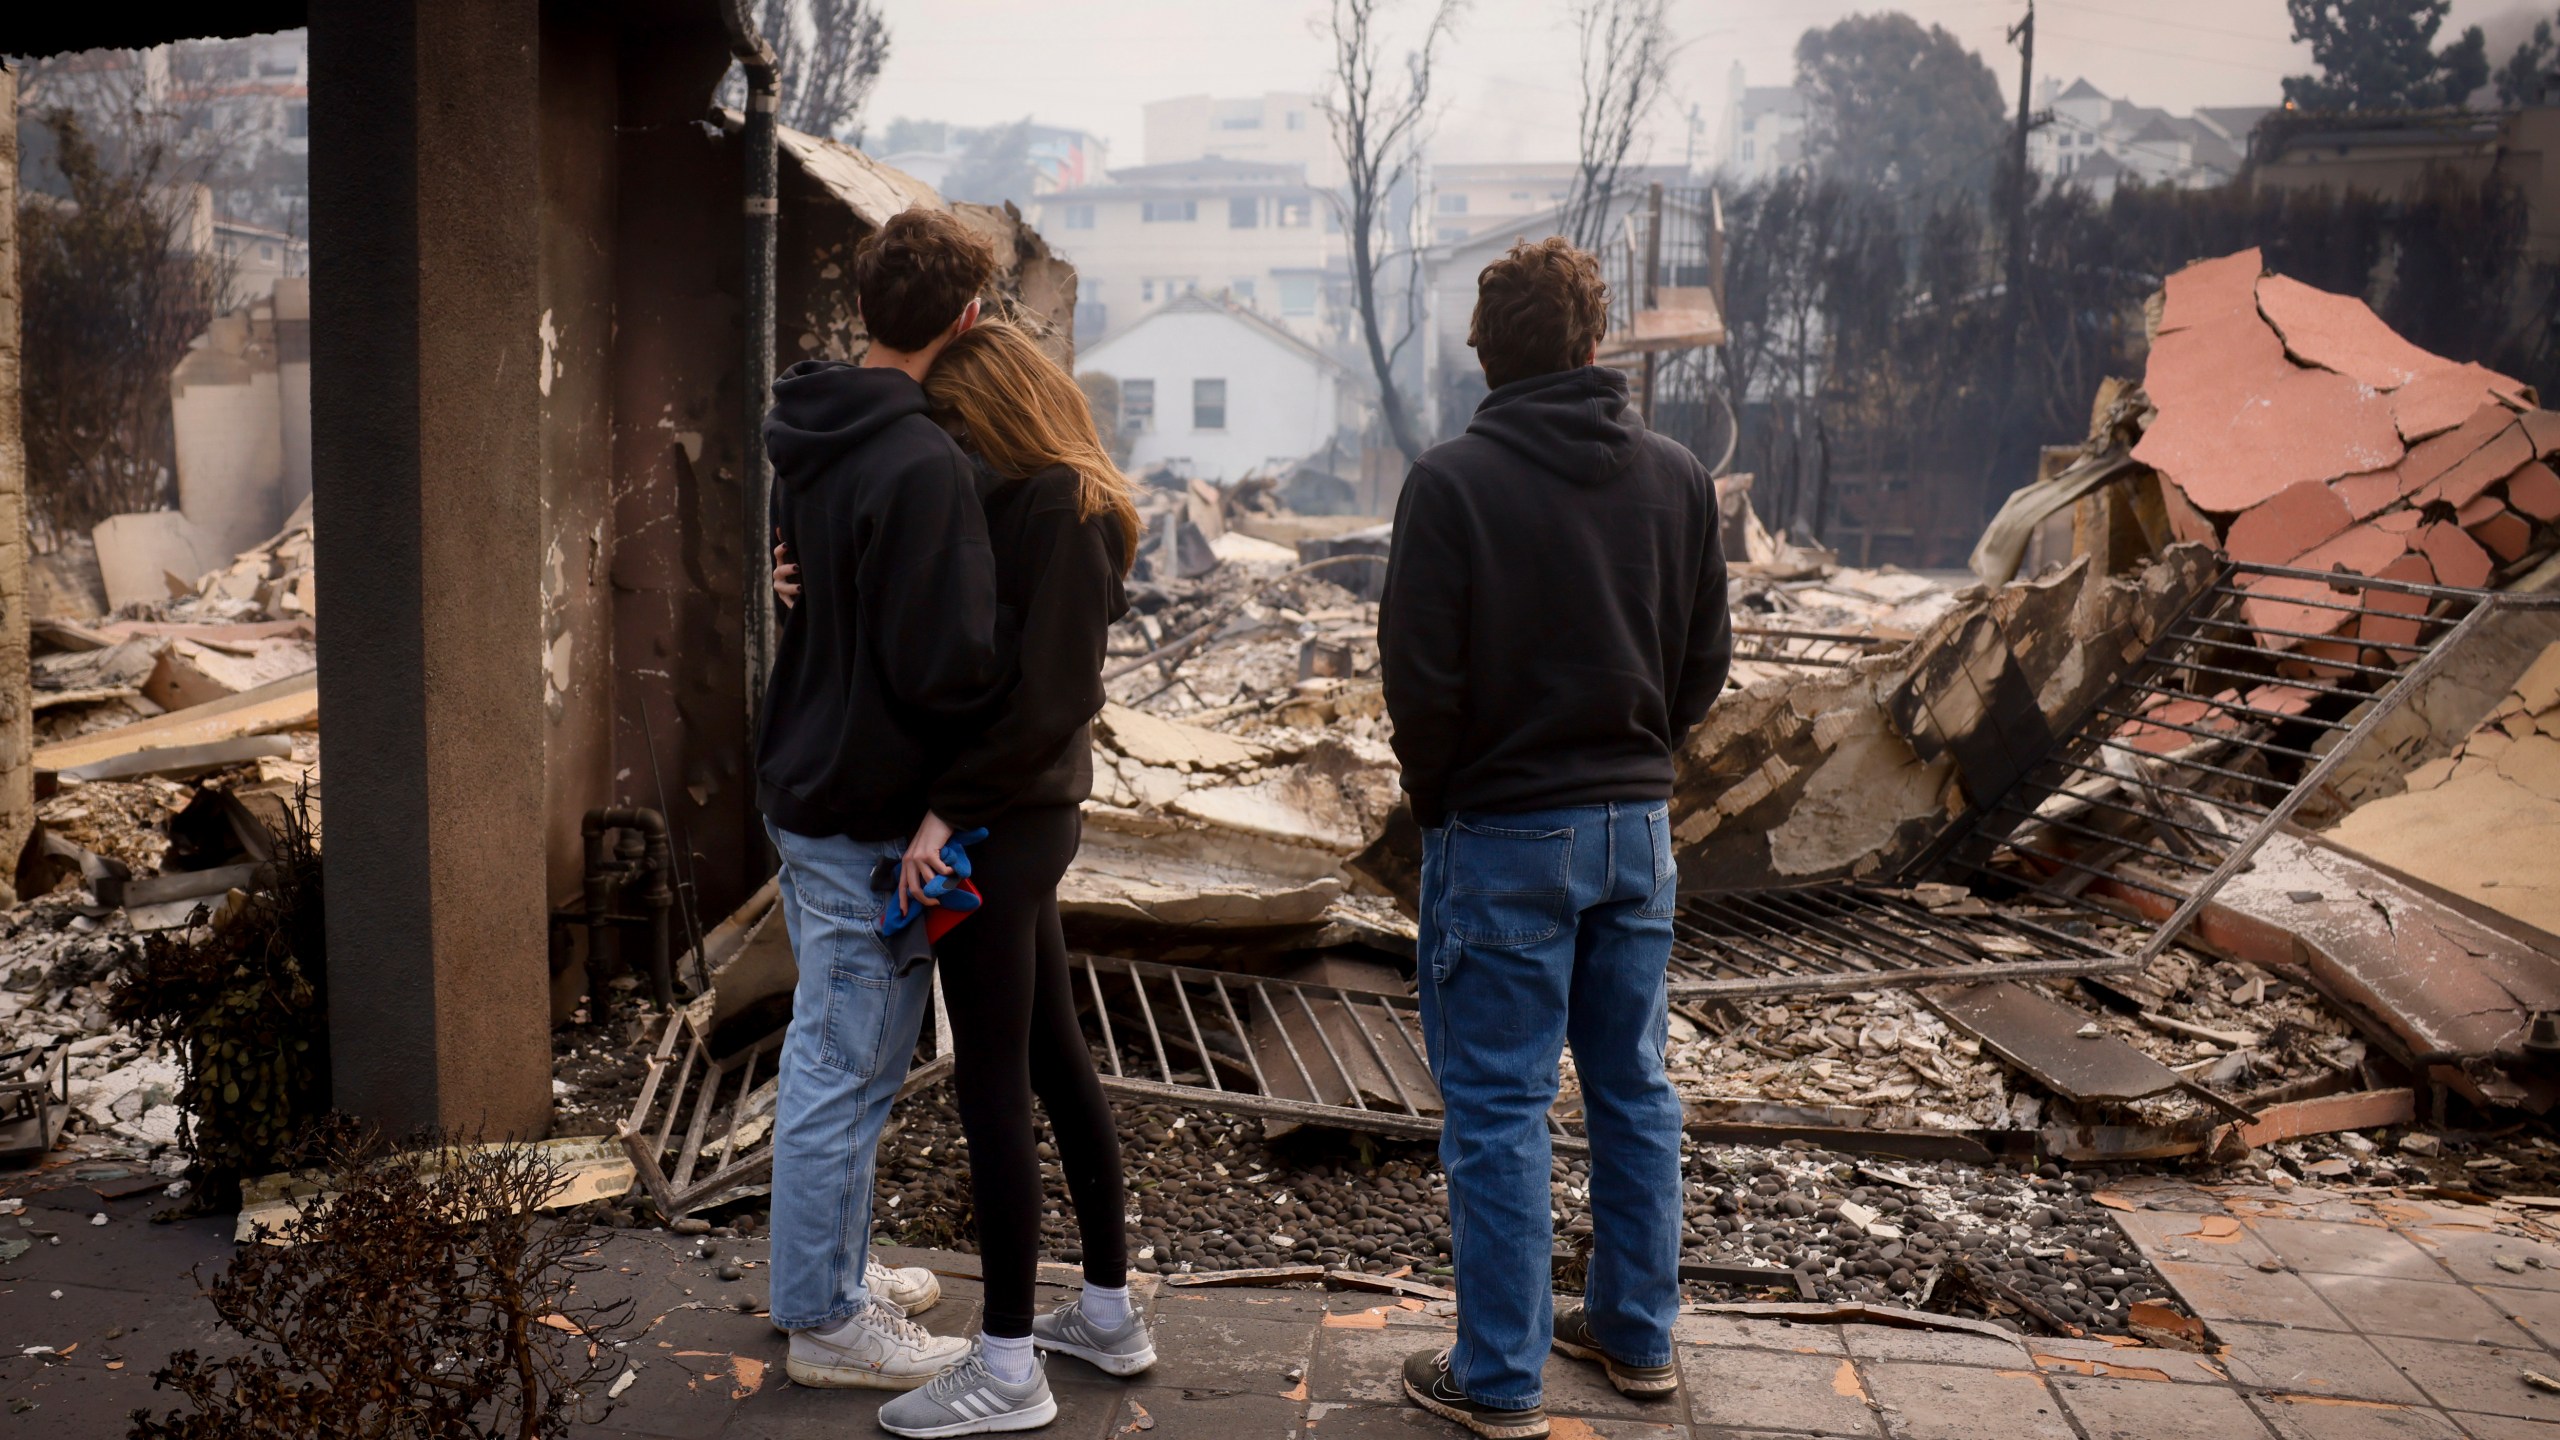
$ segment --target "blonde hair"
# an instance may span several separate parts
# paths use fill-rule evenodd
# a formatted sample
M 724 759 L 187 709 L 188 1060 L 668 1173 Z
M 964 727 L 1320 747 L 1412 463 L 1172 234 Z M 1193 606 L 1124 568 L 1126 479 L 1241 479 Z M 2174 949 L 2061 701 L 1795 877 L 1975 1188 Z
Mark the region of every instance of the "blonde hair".
M 1066 465 L 1078 475 L 1078 518 L 1087 520 L 1109 512 L 1120 532 L 1123 573 L 1133 566 L 1141 530 L 1131 482 L 1112 461 L 1097 434 L 1086 398 L 1065 370 L 1043 353 L 1024 330 L 1001 321 L 983 321 L 956 337 L 937 355 L 924 383 L 933 406 L 962 427 L 967 444 L 1003 477 L 1020 479 L 1053 465 Z

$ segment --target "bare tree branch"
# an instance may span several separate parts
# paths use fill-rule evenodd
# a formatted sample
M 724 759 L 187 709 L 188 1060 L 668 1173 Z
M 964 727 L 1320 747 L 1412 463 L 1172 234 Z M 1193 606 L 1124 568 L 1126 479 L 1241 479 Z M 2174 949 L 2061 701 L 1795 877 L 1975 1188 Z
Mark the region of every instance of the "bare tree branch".
M 1666 18 L 1667 0 L 1577 0 L 1574 12 L 1579 34 L 1581 99 L 1577 125 L 1578 161 L 1574 186 L 1562 219 L 1562 231 L 1583 249 L 1596 251 L 1604 241 L 1613 199 L 1639 130 L 1665 89 L 1675 49 Z
M 780 123 L 794 130 L 860 145 L 865 108 L 891 50 L 891 39 L 876 0 L 758 0 L 757 27 L 774 52 L 781 79 Z M 744 92 L 735 70 L 723 87 L 723 103 L 736 107 Z
M 1332 0 L 1329 34 L 1334 54 L 1332 90 L 1323 106 L 1346 174 L 1344 221 L 1351 251 L 1351 272 L 1364 340 L 1379 387 L 1381 411 L 1392 440 L 1409 461 L 1422 450 L 1420 431 L 1393 374 L 1397 355 L 1419 328 L 1415 297 L 1419 279 L 1408 285 L 1406 325 L 1392 347 L 1384 335 L 1378 293 L 1383 234 L 1393 193 L 1413 179 L 1419 148 L 1428 131 L 1433 70 L 1442 46 L 1451 38 L 1463 0 L 1436 0 L 1417 46 L 1406 55 L 1402 86 L 1382 78 L 1380 21 L 1399 0 Z

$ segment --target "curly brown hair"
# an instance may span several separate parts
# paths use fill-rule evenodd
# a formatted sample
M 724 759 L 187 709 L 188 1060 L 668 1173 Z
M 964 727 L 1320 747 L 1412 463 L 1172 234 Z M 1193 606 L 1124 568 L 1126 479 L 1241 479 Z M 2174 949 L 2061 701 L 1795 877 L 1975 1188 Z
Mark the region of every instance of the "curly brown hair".
M 853 278 L 862 321 L 872 340 L 904 353 L 922 350 L 948 329 L 993 276 L 996 264 L 992 248 L 954 215 L 918 206 L 894 215 L 859 246 L 853 264 Z
M 1564 238 L 1552 236 L 1536 242 L 1522 240 L 1479 273 L 1479 297 L 1471 320 L 1468 343 L 1476 350 L 1489 387 L 1497 389 L 1516 380 L 1586 366 L 1607 328 L 1609 293 L 1596 258 Z

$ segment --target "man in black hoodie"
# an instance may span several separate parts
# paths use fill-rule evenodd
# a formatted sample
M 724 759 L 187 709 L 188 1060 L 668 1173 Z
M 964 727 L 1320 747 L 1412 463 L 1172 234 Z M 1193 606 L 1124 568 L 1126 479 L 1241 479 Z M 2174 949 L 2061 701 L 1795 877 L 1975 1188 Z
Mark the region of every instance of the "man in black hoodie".
M 1470 338 L 1492 388 L 1463 436 L 1428 450 L 1413 466 L 1399 504 L 1379 627 L 1385 695 L 1407 794 L 1424 834 L 1418 985 L 1430 1060 L 1447 1109 L 1442 1141 L 1460 1306 L 1455 1346 L 1410 1357 L 1403 1380 L 1415 1402 L 1494 1440 L 1546 1436 L 1541 1365 L 1548 1348 L 1599 1363 L 1622 1394 L 1663 1398 L 1677 1389 L 1669 1329 L 1678 1304 L 1681 1106 L 1664 1072 L 1667 968 L 1677 887 L 1667 818 L 1675 749 L 1723 687 L 1732 647 L 1712 480 L 1685 447 L 1645 429 L 1619 372 L 1595 364 L 1608 306 L 1595 259 L 1561 239 L 1521 244 L 1483 271 Z M 1590 1135 L 1593 1242 L 1584 1305 L 1553 1311 L 1547 1115 L 1570 1040 Z
M 779 900 L 800 973 L 778 1071 L 771 1225 L 771 1319 L 791 1333 L 787 1371 L 799 1384 L 911 1389 L 960 1359 L 966 1342 L 931 1336 L 905 1318 L 939 1296 L 929 1272 L 888 1270 L 867 1258 L 875 1151 L 931 993 L 927 970 L 897 966 L 877 928 L 889 877 L 927 809 L 926 785 L 946 768 L 1004 676 L 995 641 L 996 587 L 985 524 L 968 458 L 929 417 L 921 379 L 943 346 L 975 322 L 994 256 L 951 215 L 914 208 L 891 218 L 855 257 L 853 281 L 871 345 L 862 363 L 801 362 L 778 379 L 763 436 L 776 468 L 776 525 L 798 572 L 799 590 L 783 624 L 756 745 L 758 798 L 782 862 Z

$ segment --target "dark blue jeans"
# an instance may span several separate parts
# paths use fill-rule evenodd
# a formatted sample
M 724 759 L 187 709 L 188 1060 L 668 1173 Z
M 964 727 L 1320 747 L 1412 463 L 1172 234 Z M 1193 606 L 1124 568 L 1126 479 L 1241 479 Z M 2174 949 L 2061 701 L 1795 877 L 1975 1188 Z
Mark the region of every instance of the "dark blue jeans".
M 1682 1214 L 1682 1106 L 1665 1073 L 1666 979 L 1676 887 L 1665 801 L 1504 815 L 1462 814 L 1425 834 L 1419 958 L 1420 1003 L 1430 1062 L 1447 1110 L 1440 1151 L 1448 1186 L 1460 1315 L 1450 1374 L 1472 1400 L 1515 1409 L 1541 1402 L 1543 1365 L 1552 1336 L 1550 1142 L 1545 1117 L 1556 1097 L 1562 1046 L 1571 1040 L 1591 1142 L 1589 1206 L 1595 1235 L 1584 1299 L 1595 1336 L 1610 1354 L 1631 1365 L 1669 1362 Z

